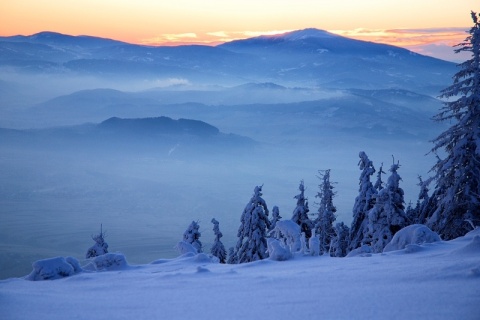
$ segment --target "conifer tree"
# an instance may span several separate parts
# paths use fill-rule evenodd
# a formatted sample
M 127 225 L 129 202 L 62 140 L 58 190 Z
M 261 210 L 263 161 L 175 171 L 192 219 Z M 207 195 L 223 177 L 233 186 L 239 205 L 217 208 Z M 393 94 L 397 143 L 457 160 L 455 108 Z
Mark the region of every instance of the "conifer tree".
M 211 249 L 211 254 L 216 257 L 220 260 L 220 263 L 226 263 L 227 255 L 226 249 L 220 239 L 223 235 L 220 231 L 219 226 L 219 222 L 215 219 L 214 218 L 210 221 L 214 224 L 213 230 L 215 235 L 215 239 Z
M 421 176 L 418 176 L 419 182 L 417 185 L 420 187 L 420 191 L 415 209 L 415 214 L 414 219 L 411 219 L 412 223 L 421 224 L 426 224 L 426 219 L 428 212 L 428 206 L 430 202 L 429 189 L 428 187 L 431 180 L 429 179 L 424 181 Z
M 105 232 L 103 232 L 103 228 L 101 224 L 101 229 L 99 234 L 98 235 L 92 236 L 92 238 L 95 242 L 95 244 L 87 250 L 86 256 L 87 260 L 89 258 L 93 258 L 108 253 L 108 245 L 105 241 Z
M 399 185 L 401 178 L 397 171 L 401 165 L 394 163 L 390 169 L 391 174 L 387 181 L 386 187 L 379 192 L 376 196 L 376 201 L 374 206 L 368 213 L 368 243 L 369 241 L 373 251 L 377 253 L 382 252 L 384 247 L 389 243 L 396 232 L 409 224 L 409 223 L 404 210 L 404 191 Z
M 344 257 L 348 254 L 349 234 L 349 228 L 342 222 L 336 224 L 335 229 L 335 235 L 332 239 L 330 250 L 330 255 L 333 257 Z
M 320 190 L 317 194 L 316 197 L 320 199 L 318 211 L 318 216 L 315 222 L 316 231 L 319 237 L 320 243 L 320 254 L 323 254 L 329 251 L 332 238 L 335 234 L 333 223 L 336 219 L 335 212 L 336 214 L 336 208 L 333 204 L 333 198 L 335 195 L 334 188 L 330 180 L 330 170 L 326 170 L 324 171 L 319 171 L 319 177 L 322 181 L 319 186 Z
M 386 174 L 383 170 L 383 163 L 382 163 L 377 173 L 377 179 L 374 185 L 374 189 L 378 192 L 384 188 L 384 183 L 382 179 L 382 174 Z
M 236 256 L 234 247 L 230 247 L 228 253 L 227 265 L 228 264 L 237 264 L 238 262 L 238 260 Z
M 358 164 L 362 171 L 359 180 L 359 195 L 356 197 L 353 209 L 353 219 L 350 231 L 349 252 L 359 247 L 363 244 L 368 231 L 368 211 L 372 209 L 375 203 L 376 190 L 370 180 L 370 177 L 376 172 L 372 162 L 368 157 L 365 152 L 361 151 L 359 154 L 360 160 Z
M 300 193 L 293 198 L 297 199 L 297 204 L 292 216 L 292 220 L 301 227 L 301 232 L 305 234 L 306 241 L 312 236 L 312 228 L 314 228 L 314 224 L 311 219 L 307 216 L 309 211 L 308 202 L 304 195 L 305 188 L 304 185 L 304 181 L 302 180 L 299 186 Z
M 446 241 L 463 235 L 471 230 L 471 222 L 475 225 L 480 225 L 480 15 L 472 11 L 471 16 L 474 24 L 464 42 L 459 44 L 455 52 L 471 52 L 471 58 L 458 66 L 462 69 L 453 76 L 453 84 L 442 91 L 440 97 L 446 99 L 440 112 L 434 117 L 434 121 L 454 123 L 451 127 L 439 135 L 434 141 L 433 153 L 443 149 L 446 158 L 439 160 L 432 169 L 436 185 L 434 193 L 434 201 L 435 207 L 426 224 Z
M 198 239 L 201 237 L 201 233 L 199 231 L 199 226 L 198 222 L 192 221 L 192 222 L 184 233 L 183 238 L 184 241 L 191 244 L 197 251 L 199 253 L 203 252 L 202 251 L 202 244 L 200 240 Z
M 268 219 L 268 214 L 269 212 L 265 200 L 261 197 L 262 186 L 257 186 L 254 190 L 254 194 L 246 206 L 241 217 L 241 224 L 237 232 L 238 239 L 234 254 L 237 261 L 237 263 L 244 263 L 263 259 L 268 257 L 266 235 L 271 222 Z
M 278 206 L 274 206 L 272 209 L 272 219 L 270 225 L 269 230 L 274 230 L 277 222 L 282 218 L 279 213 L 279 209 Z
M 409 202 L 405 210 L 405 214 L 408 219 L 408 221 L 411 221 L 412 223 L 416 223 L 418 215 L 418 211 L 417 210 L 419 206 L 419 203 L 417 199 L 417 203 L 415 207 L 413 205 L 412 201 Z

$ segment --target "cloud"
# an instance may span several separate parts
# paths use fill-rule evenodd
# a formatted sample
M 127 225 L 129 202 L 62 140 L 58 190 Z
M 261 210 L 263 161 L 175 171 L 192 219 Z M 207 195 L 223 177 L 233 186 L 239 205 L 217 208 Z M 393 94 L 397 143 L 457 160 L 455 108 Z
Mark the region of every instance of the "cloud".
M 141 44 L 150 45 L 165 45 L 166 43 L 173 44 L 177 43 L 194 42 L 198 37 L 196 33 L 181 33 L 177 34 L 163 34 L 159 36 L 151 38 L 139 40 Z
M 406 48 L 414 52 L 424 55 L 435 57 L 441 59 L 458 63 L 465 61 L 471 58 L 471 53 L 465 52 L 454 53 L 454 49 L 452 46 L 443 44 L 427 44 L 423 45 L 419 45 L 406 47 Z
M 426 28 L 424 29 L 364 29 L 342 30 L 330 30 L 330 32 L 344 36 L 356 39 L 388 44 L 405 47 L 408 46 L 414 46 L 430 44 L 442 44 L 452 46 L 461 42 L 465 39 L 467 28 Z
M 282 34 L 293 31 L 294 30 L 273 30 L 269 31 L 247 31 L 243 32 L 244 35 L 248 37 L 268 36 L 270 36 Z
M 364 29 L 342 30 L 330 30 L 330 32 L 347 37 L 362 40 L 388 44 L 405 48 L 420 54 L 431 56 L 445 60 L 456 62 L 464 61 L 469 58 L 468 53 L 455 54 L 453 46 L 462 42 L 466 37 L 468 28 L 434 28 L 412 29 Z
M 293 30 L 272 30 L 268 31 L 223 31 L 209 32 L 205 35 L 212 37 L 210 41 L 217 43 L 222 43 L 249 38 L 263 36 L 271 36 L 281 34 L 292 31 Z
M 237 40 L 261 36 L 271 36 L 281 34 L 292 31 L 293 30 L 271 30 L 269 31 L 217 31 L 202 33 L 191 33 L 169 34 L 163 34 L 156 37 L 140 40 L 139 43 L 146 45 L 182 45 L 191 44 L 214 45 Z

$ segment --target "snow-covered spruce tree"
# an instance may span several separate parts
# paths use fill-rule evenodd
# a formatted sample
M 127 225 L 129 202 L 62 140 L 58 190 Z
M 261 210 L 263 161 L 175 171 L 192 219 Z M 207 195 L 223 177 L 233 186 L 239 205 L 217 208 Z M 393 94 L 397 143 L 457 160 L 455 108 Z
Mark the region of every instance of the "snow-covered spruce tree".
M 308 216 L 309 209 L 308 206 L 308 202 L 305 197 L 304 194 L 305 189 L 303 180 L 301 180 L 299 187 L 300 193 L 294 197 L 297 201 L 297 204 L 292 216 L 292 221 L 299 225 L 301 229 L 301 233 L 304 233 L 307 243 L 312 234 L 312 228 L 314 228 L 314 224 L 312 220 Z
M 226 263 L 227 255 L 226 249 L 220 239 L 223 235 L 220 231 L 219 226 L 219 222 L 215 219 L 214 218 L 210 221 L 214 224 L 213 230 L 215 235 L 215 239 L 211 249 L 211 254 L 216 257 L 220 260 L 220 263 Z
M 414 208 L 412 201 L 410 201 L 407 206 L 405 210 L 405 214 L 408 219 L 408 221 L 410 221 L 414 224 L 417 219 L 418 213 L 417 214 L 417 209 L 419 205 L 418 201 L 417 200 L 417 204 Z
M 348 254 L 349 234 L 349 228 L 342 222 L 336 224 L 335 229 L 335 235 L 332 240 L 330 247 L 330 255 L 333 257 L 344 257 Z
M 282 218 L 279 213 L 279 209 L 278 206 L 274 206 L 272 209 L 272 221 L 271 219 L 269 230 L 274 230 L 277 222 Z
M 227 265 L 228 264 L 237 264 L 238 262 L 238 260 L 235 254 L 235 251 L 234 247 L 230 247 L 228 253 Z
M 439 113 L 434 117 L 434 121 L 454 123 L 451 127 L 439 135 L 434 141 L 432 152 L 436 153 L 440 150 L 444 150 L 445 158 L 438 161 L 432 169 L 436 183 L 434 194 L 436 201 L 435 209 L 429 218 L 427 224 L 432 230 L 437 232 L 445 241 L 465 235 L 472 228 L 470 222 L 480 226 L 480 20 L 480 16 L 471 11 L 474 24 L 464 42 L 459 44 L 455 52 L 471 52 L 471 58 L 458 66 L 462 69 L 454 75 L 452 85 L 443 90 L 440 97 L 447 99 Z
M 401 165 L 394 163 L 390 169 L 391 174 L 388 179 L 385 188 L 380 191 L 376 196 L 376 201 L 374 206 L 368 213 L 368 242 L 370 242 L 373 252 L 378 253 L 382 252 L 384 247 L 389 243 L 396 232 L 409 224 L 409 223 L 404 210 L 404 193 L 402 188 L 400 188 L 399 183 L 402 180 L 397 171 Z
M 384 187 L 384 183 L 382 179 L 382 174 L 386 174 L 383 170 L 383 163 L 382 163 L 377 173 L 377 179 L 374 185 L 374 188 L 377 192 L 383 189 Z
M 269 212 L 265 200 L 261 197 L 262 186 L 257 186 L 254 190 L 254 194 L 246 206 L 241 217 L 241 224 L 237 232 L 238 239 L 234 254 L 237 263 L 244 263 L 263 259 L 268 257 L 266 235 L 271 222 L 268 219 L 268 214 Z
M 353 219 L 350 230 L 349 252 L 361 246 L 364 242 L 368 229 L 368 211 L 374 207 L 376 191 L 369 178 L 376 172 L 372 162 L 368 157 L 365 152 L 361 151 L 359 154 L 360 160 L 358 164 L 362 171 L 359 180 L 359 195 L 356 197 L 353 209 Z
M 316 197 L 320 199 L 318 211 L 318 216 L 315 222 L 315 228 L 320 240 L 320 255 L 329 252 L 331 241 L 335 234 L 333 223 L 336 219 L 335 213 L 337 212 L 336 208 L 333 204 L 333 198 L 335 195 L 334 188 L 330 180 L 330 169 L 323 171 L 319 170 L 319 174 L 318 178 L 322 181 L 319 187 L 319 191 L 316 196 Z
M 198 253 L 202 253 L 202 244 L 200 240 L 198 239 L 201 237 L 201 233 L 199 231 L 199 226 L 198 222 L 192 221 L 192 222 L 184 233 L 183 236 L 183 241 L 189 243 L 196 249 Z
M 416 206 L 414 210 L 415 214 L 413 219 L 409 217 L 413 225 L 414 224 L 426 224 L 426 219 L 428 212 L 428 206 L 430 202 L 429 189 L 428 187 L 432 179 L 423 180 L 421 176 L 418 176 L 419 182 L 417 185 L 420 187 L 420 190 Z
M 108 245 L 105 241 L 105 232 L 103 232 L 103 228 L 101 224 L 101 229 L 99 234 L 98 235 L 92 236 L 92 238 L 95 242 L 95 244 L 87 250 L 86 257 L 87 259 L 90 258 L 96 257 L 108 253 Z

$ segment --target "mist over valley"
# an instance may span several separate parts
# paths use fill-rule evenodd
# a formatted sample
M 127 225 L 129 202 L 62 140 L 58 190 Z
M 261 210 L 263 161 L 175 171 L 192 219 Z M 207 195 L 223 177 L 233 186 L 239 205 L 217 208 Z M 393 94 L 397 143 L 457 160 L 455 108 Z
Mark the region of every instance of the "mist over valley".
M 264 36 L 215 46 L 148 47 L 87 36 L 76 37 L 48 32 L 33 35 L 0 38 L 0 236 L 0 278 L 26 275 L 33 261 L 57 255 L 71 255 L 82 259 L 101 223 L 106 231 L 111 251 L 122 251 L 133 264 L 177 256 L 174 247 L 192 220 L 199 221 L 204 245 L 208 249 L 213 239 L 210 220 L 214 217 L 221 223 L 226 247 L 234 246 L 241 213 L 256 185 L 263 185 L 264 197 L 270 209 L 277 204 L 284 220 L 291 217 L 300 180 L 304 180 L 312 214 L 316 213 L 315 196 L 318 190 L 318 170 L 331 169 L 331 180 L 335 181 L 337 221 L 351 222 L 351 211 L 358 189 L 358 152 L 365 151 L 378 169 L 388 170 L 393 161 L 399 161 L 406 201 L 416 202 L 418 194 L 417 176 L 426 177 L 435 160 L 434 155 L 425 156 L 432 147 L 431 142 L 445 127 L 430 120 L 443 104 L 437 98 L 441 89 L 449 85 L 456 70 L 455 64 L 387 45 L 348 39 L 319 30 L 309 29 L 278 36 Z

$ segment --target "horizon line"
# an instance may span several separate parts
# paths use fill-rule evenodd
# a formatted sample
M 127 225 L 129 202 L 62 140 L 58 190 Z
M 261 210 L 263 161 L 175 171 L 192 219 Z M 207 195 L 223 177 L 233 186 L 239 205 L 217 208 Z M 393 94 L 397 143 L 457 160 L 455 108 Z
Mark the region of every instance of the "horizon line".
M 418 28 L 414 29 L 408 28 L 386 29 L 371 29 L 361 28 L 345 30 L 330 30 L 308 27 L 309 28 L 262 31 L 218 31 L 198 33 L 194 32 L 163 34 L 155 37 L 136 39 L 122 39 L 122 37 L 103 35 L 80 34 L 58 31 L 45 30 L 30 34 L 0 35 L 4 38 L 13 37 L 29 37 L 44 33 L 51 33 L 75 37 L 89 37 L 122 42 L 128 44 L 152 47 L 206 46 L 215 47 L 230 42 L 261 37 L 272 37 L 292 32 L 298 32 L 308 30 L 315 30 L 346 38 L 389 45 L 406 49 L 416 53 L 454 62 L 461 62 L 465 56 L 455 55 L 453 47 L 465 40 L 469 27 Z

